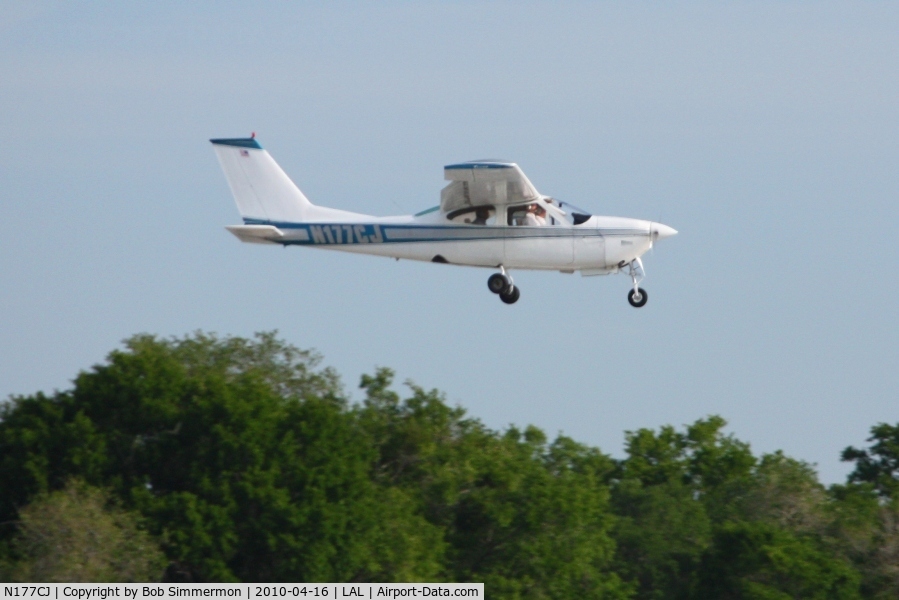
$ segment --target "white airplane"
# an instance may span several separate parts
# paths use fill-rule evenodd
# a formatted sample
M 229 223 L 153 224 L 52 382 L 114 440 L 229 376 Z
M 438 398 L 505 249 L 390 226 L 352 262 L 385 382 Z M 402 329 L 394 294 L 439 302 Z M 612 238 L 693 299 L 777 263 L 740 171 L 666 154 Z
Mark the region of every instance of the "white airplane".
M 376 217 L 312 204 L 253 136 L 249 138 L 211 139 L 244 223 L 226 228 L 243 242 L 306 246 L 414 260 L 498 269 L 488 280 L 488 288 L 507 304 L 514 304 L 521 294 L 508 271 L 512 269 L 557 270 L 566 274 L 577 271 L 586 276 L 624 272 L 632 278 L 632 288 L 628 294 L 629 304 L 638 308 L 645 305 L 649 296 L 639 285 L 645 274 L 640 257 L 658 240 L 675 235 L 677 231 L 661 223 L 627 218 L 593 216 L 572 205 L 539 193 L 516 163 L 482 160 L 444 166 L 444 178 L 451 183 L 442 189 L 440 205 L 410 216 Z

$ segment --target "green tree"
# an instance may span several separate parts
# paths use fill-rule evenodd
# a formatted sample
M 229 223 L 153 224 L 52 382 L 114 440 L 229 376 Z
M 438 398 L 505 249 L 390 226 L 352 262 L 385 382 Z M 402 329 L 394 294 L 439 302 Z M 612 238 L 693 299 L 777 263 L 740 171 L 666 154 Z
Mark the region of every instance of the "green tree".
M 689 487 L 676 480 L 646 486 L 637 479 L 627 479 L 617 484 L 613 493 L 615 510 L 619 518 L 613 533 L 617 544 L 616 571 L 626 578 L 636 583 L 639 598 L 652 599 L 683 598 L 688 596 L 703 553 L 711 543 L 712 524 L 703 505 L 695 499 Z
M 440 392 L 414 386 L 404 398 L 392 388 L 393 372 L 384 368 L 362 378 L 365 400 L 351 406 L 335 373 L 319 367 L 319 358 L 265 333 L 249 339 L 197 333 L 180 339 L 135 335 L 99 365 L 78 375 L 71 390 L 12 398 L 0 408 L 0 524 L 0 577 L 40 568 L 70 564 L 33 540 L 45 539 L 33 523 L 55 522 L 36 508 L 69 500 L 59 515 L 105 523 L 96 527 L 113 548 L 143 540 L 138 522 L 159 540 L 169 562 L 164 577 L 176 581 L 484 581 L 491 596 L 506 598 L 732 598 L 853 597 L 892 598 L 899 596 L 899 504 L 895 493 L 898 426 L 877 425 L 868 450 L 846 449 L 844 457 L 857 463 L 848 485 L 823 488 L 811 466 L 778 453 L 755 457 L 747 444 L 724 433 L 725 421 L 716 415 L 684 427 L 627 432 L 625 458 L 618 460 L 561 435 L 551 442 L 536 426 L 494 431 L 447 402 Z M 115 564 L 120 578 L 143 578 Z M 73 477 L 92 487 L 66 488 Z M 113 568 L 98 558 L 90 569 Z M 94 537 L 71 543 L 89 547 Z
M 138 526 L 139 519 L 133 514 L 117 508 L 103 491 L 71 481 L 63 490 L 38 496 L 32 503 L 21 510 L 18 532 L 13 545 L 21 559 L 10 568 L 12 580 L 27 582 L 151 582 L 160 580 L 166 563 L 165 557 L 154 540 Z
M 739 497 L 748 484 L 755 461 L 747 445 L 722 432 L 726 423 L 721 417 L 714 416 L 694 422 L 681 433 L 671 426 L 662 427 L 658 432 L 646 429 L 626 433 L 626 458 L 619 462 L 610 480 L 613 506 L 620 518 L 615 529 L 615 538 L 618 544 L 617 571 L 637 584 L 639 598 L 667 599 L 688 597 L 704 552 L 711 545 L 714 525 L 733 514 L 733 500 Z
M 735 502 L 736 513 L 744 520 L 768 523 L 797 534 L 826 535 L 832 516 L 827 509 L 830 501 L 825 487 L 821 485 L 812 466 L 807 463 L 789 458 L 779 451 L 763 456 L 753 471 L 749 484 Z
M 534 427 L 522 432 L 513 428 L 502 434 L 488 430 L 476 420 L 466 418 L 463 409 L 448 407 L 439 393 L 412 386 L 412 396 L 404 400 L 391 390 L 392 372 L 383 368 L 373 376 L 363 377 L 362 386 L 368 394 L 359 414 L 378 451 L 376 474 L 382 484 L 401 488 L 418 501 L 421 514 L 444 531 L 447 544 L 445 577 L 458 581 L 483 581 L 492 596 L 503 598 L 627 598 L 628 590 L 610 569 L 614 545 L 608 533 L 612 519 L 603 478 L 613 464 L 607 456 L 563 437 L 548 445 L 545 435 Z
M 881 600 L 899 598 L 899 502 L 885 503 L 870 483 L 851 483 L 832 486 L 828 493 L 832 499 L 827 508 L 831 521 L 831 534 L 838 551 L 851 560 L 862 576 L 861 586 L 863 597 Z
M 411 576 L 409 561 L 397 554 L 405 547 L 417 547 L 401 537 L 416 524 L 396 522 L 403 516 L 373 484 L 370 474 L 375 450 L 360 432 L 333 372 L 315 369 L 318 358 L 275 339 L 273 334 L 259 334 L 254 340 L 198 334 L 168 341 L 144 335 L 128 339 L 123 350 L 112 351 L 107 362 L 77 376 L 73 391 L 15 399 L 5 407 L 0 427 L 2 506 L 8 516 L 37 493 L 60 488 L 71 475 L 110 489 L 127 505 L 139 511 L 162 539 L 170 562 L 167 578 L 195 581 L 275 580 L 340 581 Z M 390 564 L 402 565 L 398 574 L 390 571 Z
M 704 555 L 699 574 L 695 597 L 725 600 L 767 600 L 800 598 L 827 600 L 847 600 L 861 598 L 859 591 L 859 575 L 849 564 L 818 546 L 812 538 L 795 536 L 775 526 L 762 523 L 729 523 L 717 529 L 709 551 Z
M 874 443 L 867 449 L 857 449 L 853 447 L 847 447 L 842 454 L 842 461 L 855 462 L 855 468 L 848 478 L 851 482 L 872 484 L 882 497 L 899 499 L 899 424 L 894 426 L 886 423 L 881 423 L 871 428 L 871 437 L 867 440 Z

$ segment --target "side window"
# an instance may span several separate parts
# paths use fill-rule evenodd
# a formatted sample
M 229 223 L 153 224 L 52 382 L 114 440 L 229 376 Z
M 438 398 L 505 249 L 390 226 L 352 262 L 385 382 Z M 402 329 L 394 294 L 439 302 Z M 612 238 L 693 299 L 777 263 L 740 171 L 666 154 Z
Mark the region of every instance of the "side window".
M 529 204 L 510 207 L 507 214 L 507 223 L 511 226 L 537 226 L 554 225 L 555 223 L 551 218 L 542 204 L 538 202 L 533 202 Z
M 493 225 L 496 221 L 496 209 L 491 205 L 485 205 L 476 207 L 469 207 L 450 212 L 446 215 L 448 220 L 454 223 L 462 224 L 481 225 Z
M 510 226 L 523 226 L 525 223 L 527 212 L 527 206 L 520 206 L 513 206 L 508 208 L 507 217 L 507 224 Z

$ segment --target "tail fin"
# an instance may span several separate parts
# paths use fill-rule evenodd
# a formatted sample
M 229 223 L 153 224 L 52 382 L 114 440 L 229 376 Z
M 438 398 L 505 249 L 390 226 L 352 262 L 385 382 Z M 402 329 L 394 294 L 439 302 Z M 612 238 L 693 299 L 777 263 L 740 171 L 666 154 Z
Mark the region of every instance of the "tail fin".
M 256 138 L 216 139 L 211 140 L 241 215 L 245 219 L 272 221 L 302 221 L 312 212 L 313 206 L 306 197 L 255 139 Z

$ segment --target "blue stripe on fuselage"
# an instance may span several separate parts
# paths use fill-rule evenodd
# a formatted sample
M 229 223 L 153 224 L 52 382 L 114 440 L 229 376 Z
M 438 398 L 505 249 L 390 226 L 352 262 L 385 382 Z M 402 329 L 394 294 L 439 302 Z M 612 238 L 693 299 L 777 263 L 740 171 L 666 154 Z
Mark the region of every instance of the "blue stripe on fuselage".
M 648 231 L 608 228 L 604 229 L 543 226 L 537 227 L 474 226 L 468 225 L 430 225 L 375 223 L 301 223 L 272 221 L 263 219 L 244 218 L 246 225 L 271 225 L 287 232 L 305 231 L 298 240 L 289 234 L 282 243 L 301 245 L 334 245 L 384 243 L 404 243 L 530 239 L 549 239 L 579 237 L 592 237 L 648 235 Z

